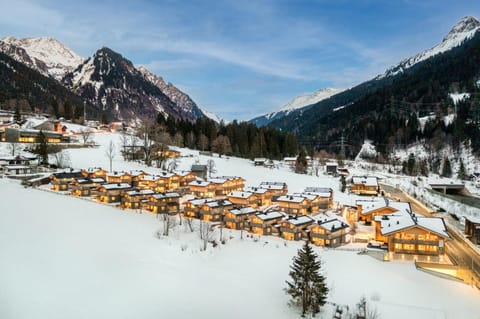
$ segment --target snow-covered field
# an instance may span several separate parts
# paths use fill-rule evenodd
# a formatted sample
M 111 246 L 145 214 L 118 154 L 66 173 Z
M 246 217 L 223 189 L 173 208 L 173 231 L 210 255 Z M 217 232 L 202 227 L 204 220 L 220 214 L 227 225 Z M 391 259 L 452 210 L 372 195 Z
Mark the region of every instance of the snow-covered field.
M 227 243 L 201 252 L 198 232 L 192 233 L 179 225 L 169 237 L 157 238 L 156 234 L 162 225 L 152 214 L 139 214 L 80 199 L 35 189 L 25 189 L 14 181 L 0 178 L 0 194 L 3 201 L 0 211 L 0 318 L 103 318 L 292 318 L 298 316 L 298 311 L 287 306 L 288 298 L 283 291 L 292 258 L 301 244 L 270 237 L 240 239 L 239 232 L 223 231 Z M 346 249 L 328 250 L 316 247 L 315 251 L 322 257 L 330 290 L 329 301 L 353 307 L 364 294 L 369 303 L 377 308 L 383 318 L 480 318 L 480 291 L 460 283 L 439 278 L 416 270 L 411 262 L 382 262 Z M 234 158 L 223 159 L 215 158 L 218 175 L 242 175 L 250 186 L 263 181 L 287 181 L 290 191 L 298 191 L 307 186 L 327 186 L 334 188 L 336 201 L 351 202 L 350 197 L 338 191 L 338 179 L 293 174 L 284 168 L 270 170 L 253 166 L 248 160 Z M 109 166 L 104 149 L 111 139 L 118 145 L 119 137 L 115 134 L 96 134 L 95 139 L 101 146 L 97 149 L 74 149 L 68 151 L 73 167 Z M 145 168 L 141 165 L 124 162 L 118 154 L 113 163 L 114 170 Z M 181 158 L 180 168 L 188 169 L 197 156 Z M 331 319 L 333 307 L 329 305 L 321 317 Z M 204 163 L 209 157 L 199 156 L 200 163 Z M 182 153 L 197 153 L 182 149 Z

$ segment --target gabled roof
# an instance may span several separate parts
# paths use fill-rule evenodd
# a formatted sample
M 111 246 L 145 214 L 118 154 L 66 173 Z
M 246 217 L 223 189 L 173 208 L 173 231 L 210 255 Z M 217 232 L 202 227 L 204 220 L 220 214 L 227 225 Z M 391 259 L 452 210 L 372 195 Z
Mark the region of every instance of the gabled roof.
M 308 216 L 302 215 L 298 216 L 291 216 L 287 217 L 284 221 L 292 224 L 296 226 L 300 226 L 310 224 L 314 222 L 314 219 Z
M 270 211 L 266 212 L 261 212 L 254 215 L 264 221 L 266 221 L 270 220 L 284 217 L 284 214 L 280 213 L 282 212 L 274 211 Z
M 112 177 L 118 177 L 127 175 L 131 175 L 127 172 L 123 171 L 116 171 L 112 172 L 108 172 L 107 175 L 107 176 Z
M 355 184 L 362 184 L 366 186 L 378 186 L 378 181 L 377 177 L 371 176 L 353 176 L 352 179 L 352 183 Z
M 398 211 L 392 214 L 380 216 L 375 216 L 375 221 L 381 223 L 381 235 L 389 235 L 410 228 L 415 227 L 419 227 L 425 230 L 435 233 L 440 236 L 445 238 L 449 238 L 443 218 L 418 216 L 410 211 Z
M 254 195 L 254 194 L 250 192 L 238 191 L 233 191 L 227 195 L 230 197 L 237 198 L 243 198 L 247 199 Z
M 237 216 L 253 214 L 257 213 L 257 210 L 252 207 L 248 206 L 247 207 L 237 208 L 231 209 L 230 212 L 235 215 Z
M 306 200 L 307 198 L 302 196 L 290 195 L 284 195 L 277 198 L 277 201 L 280 202 L 280 201 L 285 202 L 300 203 Z
M 324 187 L 307 187 L 304 189 L 304 193 L 312 193 L 317 194 L 321 197 L 330 197 L 333 192 L 332 188 Z
M 172 198 L 177 198 L 181 197 L 179 193 L 173 192 L 169 192 L 165 193 L 157 193 L 150 196 L 155 198 L 155 199 Z
M 216 201 L 215 199 L 209 198 L 197 198 L 187 201 L 190 202 L 192 205 L 197 206 L 202 205 L 207 203 L 210 202 Z
M 233 205 L 233 203 L 227 200 L 223 199 L 219 200 L 210 201 L 203 204 L 206 205 L 212 208 L 221 207 L 229 206 Z
M 194 172 L 203 172 L 207 170 L 207 166 L 205 165 L 203 165 L 195 164 L 191 166 L 191 171 Z
M 130 196 L 137 196 L 150 195 L 154 194 L 154 190 L 144 189 L 142 190 L 135 190 L 127 191 L 126 194 L 128 194 Z
M 131 188 L 131 185 L 127 183 L 108 183 L 110 184 L 105 184 L 101 186 L 103 188 L 107 190 L 122 189 L 127 189 Z
M 213 184 L 209 181 L 196 180 L 191 182 L 187 185 L 192 186 L 200 186 L 205 187 L 210 185 Z
M 80 171 L 75 170 L 72 170 L 68 171 L 60 172 L 52 174 L 53 177 L 60 179 L 66 179 L 70 178 L 74 179 L 79 178 L 83 178 L 83 176 Z
M 269 191 L 269 190 L 265 188 L 255 187 L 245 187 L 244 190 L 246 192 L 248 192 L 256 194 L 264 194 Z

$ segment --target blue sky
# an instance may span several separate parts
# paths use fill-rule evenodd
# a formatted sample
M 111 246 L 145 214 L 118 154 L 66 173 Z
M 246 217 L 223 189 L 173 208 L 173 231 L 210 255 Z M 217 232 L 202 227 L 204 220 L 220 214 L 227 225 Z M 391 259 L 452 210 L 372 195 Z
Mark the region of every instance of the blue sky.
M 401 1 L 379 0 L 341 0 L 241 1 L 237 0 L 131 1 L 60 1 L 46 0 L 42 1 L 0 0 L 0 36 L 48 36 L 56 38 L 83 57 L 91 56 L 99 47 L 106 46 L 120 53 L 137 65 L 144 65 L 153 72 L 185 91 L 202 107 L 228 120 L 236 119 L 245 120 L 277 109 L 293 97 L 327 87 L 348 87 L 369 79 L 405 58 L 439 43 L 457 21 L 468 15 L 480 18 L 480 1 L 405 0 Z

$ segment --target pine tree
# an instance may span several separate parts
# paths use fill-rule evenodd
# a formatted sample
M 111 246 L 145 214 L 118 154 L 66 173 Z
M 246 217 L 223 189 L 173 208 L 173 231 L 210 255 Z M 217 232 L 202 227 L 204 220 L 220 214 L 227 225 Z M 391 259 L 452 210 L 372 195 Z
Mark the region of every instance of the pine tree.
M 341 188 L 341 192 L 345 192 L 346 188 L 346 179 L 344 175 L 341 175 L 340 180 Z
M 442 171 L 441 177 L 451 177 L 452 175 L 452 171 L 450 162 L 448 158 L 446 157 L 445 156 Z
M 19 101 L 17 101 L 15 109 L 14 120 L 16 123 L 20 123 L 22 119 L 21 113 L 20 112 L 20 108 L 18 102 Z
M 459 179 L 464 180 L 466 179 L 466 172 L 464 164 L 462 160 L 460 158 L 460 166 L 458 171 L 457 176 Z
M 308 164 L 306 156 L 306 153 L 304 149 L 302 149 L 299 154 L 296 160 L 295 167 L 295 172 L 298 173 L 305 174 L 307 170 Z
M 302 311 L 302 317 L 304 317 L 307 312 L 311 312 L 313 316 L 320 311 L 320 307 L 325 304 L 328 293 L 328 289 L 325 282 L 326 278 L 321 273 L 321 262 L 318 256 L 313 251 L 307 240 L 301 250 L 299 248 L 297 255 L 293 259 L 293 263 L 290 267 L 291 270 L 289 274 L 292 280 L 290 281 L 286 281 L 288 287 L 286 291 L 292 298 L 291 303 L 295 305 L 301 305 Z

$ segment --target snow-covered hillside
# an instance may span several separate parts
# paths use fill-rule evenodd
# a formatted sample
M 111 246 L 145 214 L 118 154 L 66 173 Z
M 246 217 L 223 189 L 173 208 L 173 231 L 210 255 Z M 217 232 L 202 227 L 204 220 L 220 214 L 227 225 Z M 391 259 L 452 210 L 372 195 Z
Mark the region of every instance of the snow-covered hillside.
M 18 39 L 14 37 L 5 37 L 0 39 L 2 42 L 24 49 L 30 58 L 30 59 L 39 61 L 42 63 L 36 63 L 32 66 L 40 72 L 46 75 L 48 75 L 60 81 L 66 73 L 73 71 L 76 67 L 82 63 L 83 59 L 71 50 L 55 39 L 47 37 L 32 38 L 26 38 Z M 12 56 L 20 62 L 24 63 L 24 58 L 20 56 Z
M 343 91 L 343 89 L 331 88 L 323 88 L 313 93 L 299 96 L 294 98 L 288 102 L 277 111 L 266 114 L 255 118 L 249 121 L 250 122 L 260 126 L 266 125 L 274 120 L 281 118 L 288 115 L 292 111 L 306 107 L 319 102 L 328 98 Z
M 377 77 L 378 79 L 398 74 L 418 63 L 443 52 L 450 50 L 455 47 L 459 46 L 464 42 L 472 37 L 480 28 L 480 22 L 474 17 L 467 16 L 463 18 L 456 24 L 442 41 L 441 43 L 412 57 L 406 59 L 400 62 L 399 64 L 388 69 L 384 74 Z

